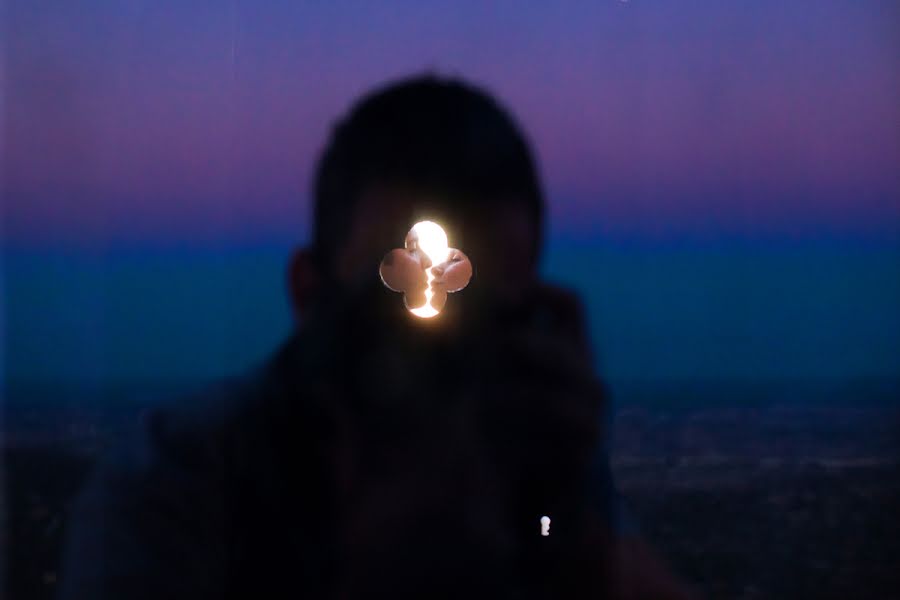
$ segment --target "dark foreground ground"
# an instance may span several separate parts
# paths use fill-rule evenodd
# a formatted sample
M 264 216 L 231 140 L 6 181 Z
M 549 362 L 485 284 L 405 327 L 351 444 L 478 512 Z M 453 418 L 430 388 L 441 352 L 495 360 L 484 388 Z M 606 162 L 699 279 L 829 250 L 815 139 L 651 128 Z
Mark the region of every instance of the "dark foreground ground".
M 739 407 L 725 403 L 687 408 L 633 403 L 616 410 L 613 464 L 618 484 L 640 522 L 643 531 L 677 569 L 709 598 L 900 598 L 900 402 L 848 403 L 780 403 Z M 51 599 L 58 579 L 58 557 L 68 507 L 94 457 L 138 410 L 67 410 L 46 408 L 8 412 L 3 448 L 8 539 L 7 588 L 5 598 L 25 600 Z

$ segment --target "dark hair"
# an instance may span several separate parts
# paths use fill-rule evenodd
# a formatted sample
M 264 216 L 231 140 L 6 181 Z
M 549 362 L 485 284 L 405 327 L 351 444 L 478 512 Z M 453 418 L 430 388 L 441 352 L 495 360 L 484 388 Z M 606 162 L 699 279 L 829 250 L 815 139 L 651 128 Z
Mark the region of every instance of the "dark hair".
M 468 214 L 495 202 L 522 202 L 535 218 L 535 241 L 539 244 L 544 203 L 536 168 L 527 142 L 509 113 L 484 91 L 462 81 L 427 75 L 402 80 L 377 89 L 360 99 L 336 126 L 318 164 L 314 182 L 313 248 L 320 267 L 330 272 L 336 248 L 345 235 L 355 202 L 366 187 L 381 183 L 401 183 L 440 193 L 445 198 L 452 198 L 451 211 Z

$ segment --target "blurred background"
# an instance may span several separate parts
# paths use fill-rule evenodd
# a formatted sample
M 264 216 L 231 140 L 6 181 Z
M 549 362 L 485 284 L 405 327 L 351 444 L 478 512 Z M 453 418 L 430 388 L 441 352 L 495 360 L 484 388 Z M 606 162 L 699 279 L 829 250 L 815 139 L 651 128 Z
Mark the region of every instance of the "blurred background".
M 613 470 L 645 533 L 681 573 L 712 598 L 875 597 L 900 595 L 900 296 L 900 6 L 890 1 L 706 1 L 602 0 L 588 3 L 338 2 L 321 5 L 278 1 L 0 1 L 0 173 L 2 177 L 2 363 L 5 573 L 12 598 L 52 597 L 67 507 L 93 457 L 142 409 L 261 363 L 293 326 L 284 286 L 288 252 L 309 237 L 311 172 L 332 124 L 360 94 L 390 79 L 427 71 L 466 78 L 494 92 L 517 117 L 533 141 L 550 204 L 543 273 L 578 290 L 587 304 L 598 366 L 613 391 Z

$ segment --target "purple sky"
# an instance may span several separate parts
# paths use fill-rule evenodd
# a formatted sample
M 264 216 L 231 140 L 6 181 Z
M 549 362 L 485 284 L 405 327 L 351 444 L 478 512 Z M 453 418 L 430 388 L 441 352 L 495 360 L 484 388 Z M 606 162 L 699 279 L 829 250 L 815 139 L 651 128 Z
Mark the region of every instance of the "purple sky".
M 359 94 L 388 79 L 428 70 L 464 76 L 493 90 L 516 114 L 534 142 L 551 203 L 546 272 L 583 292 L 604 372 L 611 377 L 895 377 L 900 370 L 897 266 L 900 243 L 900 7 L 895 0 L 596 0 L 573 10 L 575 3 L 491 2 L 312 2 L 244 0 L 0 0 L 0 164 L 3 188 L 3 307 L 6 374 L 21 380 L 193 379 L 234 373 L 266 355 L 292 326 L 282 286 L 288 246 L 307 235 L 309 173 L 332 123 Z
M 894 2 L 706 1 L 599 0 L 577 9 L 509 3 L 337 3 L 165 1 L 82 2 L 7 0 L 5 20 L 5 126 L 6 234 L 15 243 L 107 244 L 118 241 L 191 240 L 199 242 L 282 240 L 305 236 L 310 169 L 331 123 L 358 94 L 385 79 L 426 69 L 465 76 L 494 90 L 521 120 L 535 144 L 551 201 L 551 228 L 556 235 L 731 236 L 847 236 L 896 240 L 900 217 L 900 12 Z

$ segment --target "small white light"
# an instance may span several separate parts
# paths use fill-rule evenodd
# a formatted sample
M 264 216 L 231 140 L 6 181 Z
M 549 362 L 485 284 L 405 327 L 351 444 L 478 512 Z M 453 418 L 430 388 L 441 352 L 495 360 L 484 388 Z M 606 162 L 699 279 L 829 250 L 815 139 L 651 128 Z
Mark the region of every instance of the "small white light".
M 550 517 L 546 516 L 542 516 L 540 520 L 541 524 L 541 535 L 545 537 L 550 536 L 550 525 L 551 521 Z

